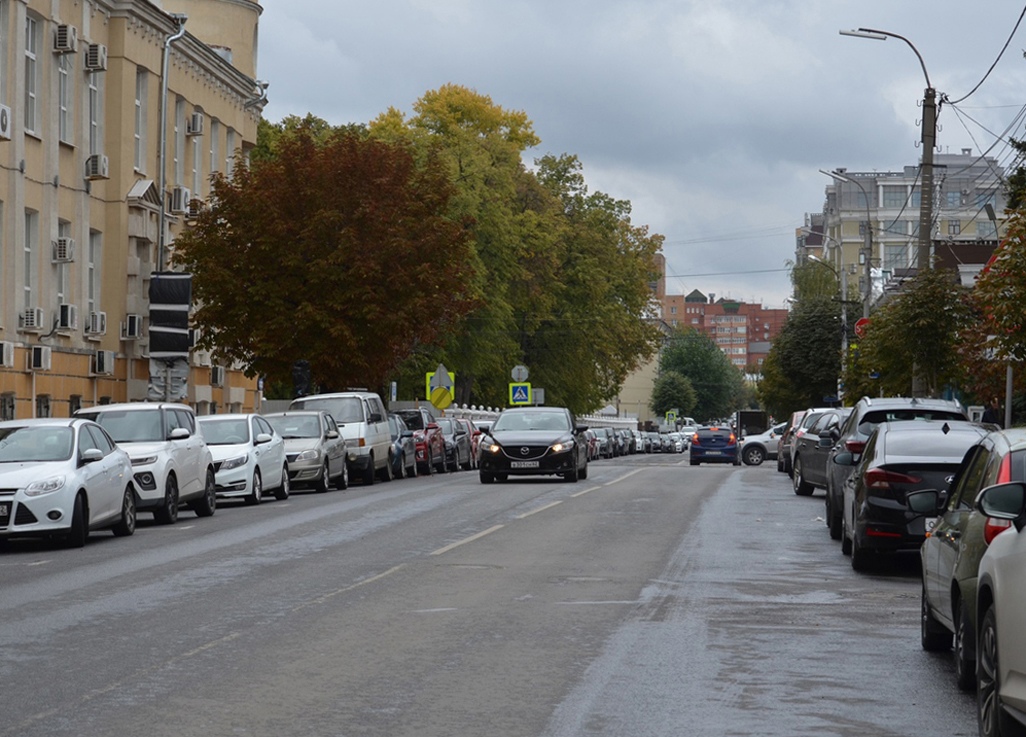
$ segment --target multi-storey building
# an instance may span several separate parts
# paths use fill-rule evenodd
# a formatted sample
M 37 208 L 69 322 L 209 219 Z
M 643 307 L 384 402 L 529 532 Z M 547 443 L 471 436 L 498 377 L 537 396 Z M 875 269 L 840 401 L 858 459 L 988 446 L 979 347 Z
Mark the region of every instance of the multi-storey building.
M 209 194 L 209 176 L 214 172 L 230 173 L 236 157 L 254 146 L 265 86 L 256 81 L 256 43 L 260 5 L 252 0 L 0 0 L 0 331 L 3 364 L 0 368 L 0 417 L 66 416 L 79 407 L 108 402 L 145 399 L 150 378 L 149 293 L 151 274 L 170 264 L 174 239 Z M 189 359 L 188 398 L 200 412 L 251 409 L 260 404 L 255 385 L 232 367 L 210 366 L 210 356 L 193 351 Z

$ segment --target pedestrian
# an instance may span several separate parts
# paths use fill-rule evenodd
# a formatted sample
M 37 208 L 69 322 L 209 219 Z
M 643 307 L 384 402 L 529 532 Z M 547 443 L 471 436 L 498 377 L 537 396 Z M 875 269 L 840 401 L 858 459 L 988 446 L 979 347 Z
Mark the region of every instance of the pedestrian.
M 991 398 L 989 406 L 985 410 L 982 417 L 982 422 L 996 425 L 1003 428 L 1003 416 L 997 396 Z

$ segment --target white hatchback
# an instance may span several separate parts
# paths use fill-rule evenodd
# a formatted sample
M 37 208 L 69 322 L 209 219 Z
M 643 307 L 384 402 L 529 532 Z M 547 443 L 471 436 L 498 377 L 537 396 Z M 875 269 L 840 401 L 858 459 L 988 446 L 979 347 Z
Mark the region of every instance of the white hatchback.
M 31 419 L 0 422 L 0 540 L 12 537 L 59 537 L 72 547 L 83 547 L 90 530 L 110 528 L 116 536 L 132 535 L 136 525 L 136 509 L 130 459 L 98 425 L 83 419 Z
M 284 500 L 289 497 L 290 490 L 284 440 L 262 416 L 250 413 L 201 416 L 197 418 L 204 438 L 210 450 L 214 464 L 217 495 L 221 498 L 244 498 L 247 504 L 258 505 L 266 491 L 274 490 L 276 499 Z

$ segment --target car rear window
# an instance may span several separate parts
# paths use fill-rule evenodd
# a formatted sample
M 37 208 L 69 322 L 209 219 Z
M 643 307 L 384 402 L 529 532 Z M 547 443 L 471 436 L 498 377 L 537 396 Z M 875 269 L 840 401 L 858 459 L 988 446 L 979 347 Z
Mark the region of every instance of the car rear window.
M 879 410 L 866 413 L 858 425 L 857 431 L 860 436 L 868 437 L 877 426 L 885 422 L 919 420 L 967 420 L 966 416 L 960 412 L 948 410 L 935 410 L 916 408 L 898 408 L 887 410 Z
M 954 432 L 944 433 L 938 428 L 930 428 L 928 431 L 925 427 L 923 432 L 910 432 L 888 433 L 886 443 L 886 452 L 888 456 L 955 458 L 960 460 L 971 446 L 980 438 L 980 434 L 969 432 Z

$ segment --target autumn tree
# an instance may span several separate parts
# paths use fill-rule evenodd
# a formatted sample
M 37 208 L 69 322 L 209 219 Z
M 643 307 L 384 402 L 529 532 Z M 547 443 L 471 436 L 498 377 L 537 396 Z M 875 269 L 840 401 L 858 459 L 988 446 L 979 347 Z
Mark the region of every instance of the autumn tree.
M 220 360 L 241 362 L 250 374 L 261 374 L 273 381 L 289 381 L 293 365 L 302 358 L 309 362 L 314 383 L 326 389 L 355 385 L 381 387 L 415 346 L 440 341 L 477 304 L 471 286 L 476 277 L 467 221 L 451 218 L 454 190 L 443 162 L 433 154 L 416 158 L 406 146 L 374 140 L 347 129 L 328 131 L 302 123 L 275 138 L 272 154 L 247 164 L 240 159 L 231 178 L 214 175 L 210 208 L 174 244 L 174 264 L 193 273 L 194 294 L 199 305 L 194 320 L 202 330 L 201 345 L 215 349 Z

